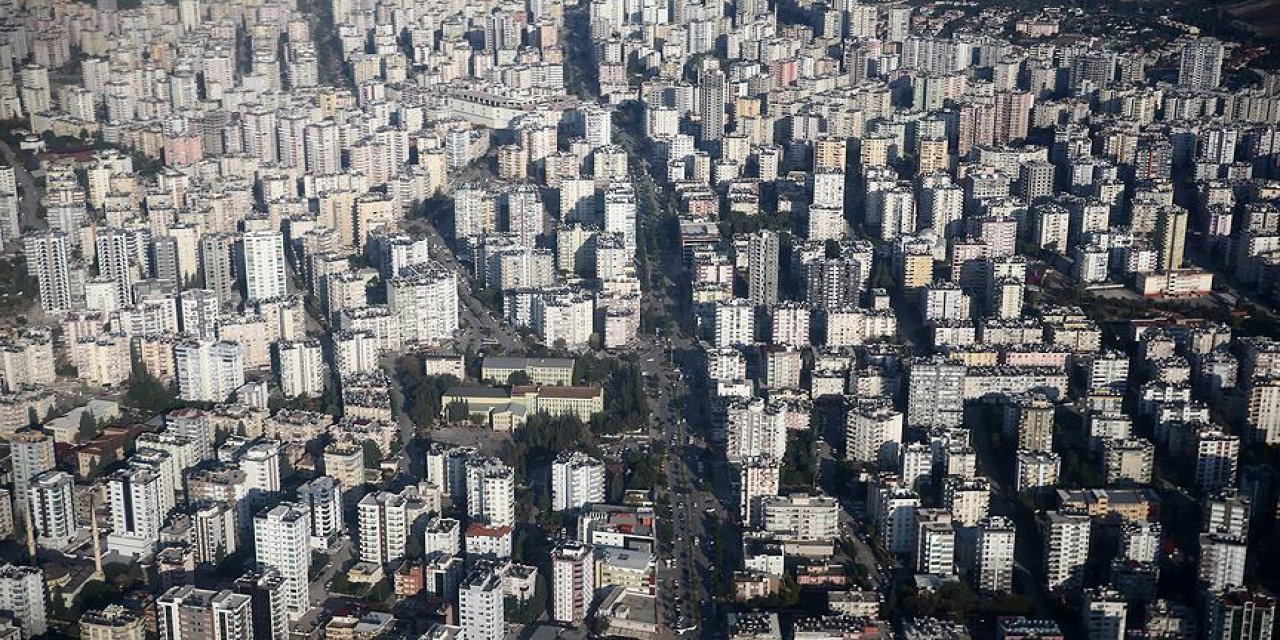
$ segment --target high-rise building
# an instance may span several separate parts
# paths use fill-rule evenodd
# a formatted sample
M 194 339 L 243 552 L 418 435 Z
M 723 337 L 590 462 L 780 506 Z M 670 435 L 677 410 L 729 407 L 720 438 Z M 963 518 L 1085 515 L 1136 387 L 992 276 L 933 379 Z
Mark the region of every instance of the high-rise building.
M 173 587 L 157 599 L 159 636 L 161 640 L 249 640 L 255 637 L 254 632 L 251 600 L 249 596 L 227 590 L 217 591 L 198 589 L 190 584 Z
M 8 613 L 21 628 L 23 637 L 31 637 L 43 635 L 47 630 L 45 599 L 45 577 L 42 571 L 36 567 L 5 564 L 0 566 L 0 609 Z
M 1239 436 L 1227 434 L 1216 428 L 1204 428 L 1196 434 L 1196 462 L 1195 471 L 1196 485 L 1203 490 L 1212 490 L 1230 486 L 1235 483 L 1239 455 L 1240 440 Z
M 13 488 L 16 507 L 20 510 L 26 506 L 27 490 L 32 477 L 55 468 L 54 445 L 53 438 L 43 431 L 30 429 L 25 429 L 15 433 L 9 438 Z
M 1127 610 L 1127 603 L 1123 594 L 1111 588 L 1091 588 L 1086 590 L 1084 595 L 1085 605 L 1082 611 L 1082 624 L 1089 640 L 1120 640 L 1125 637 Z
M 33 533 L 40 547 L 63 550 L 67 548 L 76 535 L 76 521 L 73 497 L 74 478 L 68 473 L 55 470 L 48 470 L 31 477 L 25 491 L 26 497 L 25 504 L 29 505 L 29 526 L 33 527 Z
M 107 537 L 107 548 L 124 556 L 145 556 L 150 554 L 159 537 L 159 531 L 165 514 L 161 508 L 161 477 L 152 471 L 144 468 L 130 468 L 117 471 L 107 477 L 108 503 L 110 508 L 112 531 Z
M 387 283 L 387 304 L 399 320 L 401 339 L 407 342 L 437 343 L 452 339 L 459 328 L 459 306 L 457 274 L 434 261 L 405 268 Z
M 187 289 L 180 292 L 178 305 L 180 329 L 184 333 L 201 340 L 215 340 L 217 336 L 218 317 L 220 312 L 220 302 L 217 295 L 214 291 L 206 289 Z
M 761 527 L 763 516 L 762 504 L 764 499 L 778 495 L 780 486 L 780 475 L 781 465 L 773 458 L 766 456 L 757 456 L 740 461 L 740 521 L 754 527 Z
M 949 361 L 936 357 L 930 360 L 918 359 L 910 365 L 909 376 L 907 427 L 944 427 L 959 426 L 962 422 L 964 406 L 963 388 L 966 371 L 965 365 L 957 361 Z
M 81 640 L 144 640 L 147 636 L 143 616 L 118 604 L 111 604 L 100 610 L 86 611 L 78 620 Z
M 1195 39 L 1183 46 L 1180 56 L 1178 83 L 1181 87 L 1194 90 L 1208 91 L 1216 89 L 1220 85 L 1224 55 L 1224 48 L 1221 42 L 1213 38 L 1204 37 Z
M 283 234 L 279 231 L 261 230 L 242 233 L 240 240 L 240 251 L 245 297 L 246 302 L 253 302 L 283 297 L 288 294 L 288 277 L 286 271 Z
M 415 487 L 408 487 L 401 492 L 378 491 L 366 494 L 357 505 L 359 553 L 362 561 L 381 565 L 404 558 L 409 540 L 415 533 L 419 519 L 426 515 L 428 507 L 417 494 Z
M 551 478 L 552 510 L 561 511 L 578 509 L 590 504 L 605 503 L 605 469 L 602 462 L 580 452 L 561 452 L 552 463 Z
M 1275 597 L 1242 588 L 1209 595 L 1206 616 L 1206 637 L 1225 640 L 1271 640 L 1275 633 L 1277 605 Z
M 307 172 L 317 176 L 325 176 L 338 174 L 342 171 L 340 133 L 337 124 L 331 118 L 317 123 L 308 124 L 304 131 L 304 147 Z
M 308 510 L 311 520 L 311 544 L 313 549 L 328 549 L 344 531 L 342 496 L 342 487 L 335 478 L 326 475 L 314 478 L 301 486 L 298 490 L 298 499 Z
M 1208 533 L 1200 535 L 1200 553 L 1198 571 L 1198 577 L 1203 588 L 1209 592 L 1218 592 L 1231 587 L 1239 587 L 1244 585 L 1245 567 L 1247 552 L 1246 540 L 1242 537 L 1216 533 Z
M 1166 271 L 1180 268 L 1183 262 L 1187 229 L 1188 214 L 1185 208 L 1174 206 L 1164 206 L 1157 211 L 1155 233 L 1153 239 L 1157 244 L 1156 248 L 1159 252 L 1159 270 Z
M 467 640 L 502 640 L 506 637 L 505 626 L 505 597 L 502 578 L 490 567 L 478 567 L 459 584 L 459 621 Z
M 1080 585 L 1089 555 L 1089 547 L 1091 523 L 1090 516 L 1083 514 L 1051 511 L 1044 514 L 1041 520 L 1045 565 L 1044 573 L 1046 584 L 1051 590 L 1069 589 Z
M 316 339 L 281 341 L 274 344 L 274 369 L 284 395 L 288 398 L 303 396 L 312 397 L 321 395 L 325 389 L 326 368 L 320 342 Z
M 585 620 L 595 592 L 595 559 L 592 547 L 577 541 L 563 542 L 553 550 L 551 559 L 552 567 L 552 593 L 551 620 L 561 623 L 578 624 Z
M 23 239 L 23 250 L 28 274 L 37 280 L 41 305 L 44 311 L 54 314 L 72 311 L 76 306 L 70 274 L 71 258 L 70 240 L 66 233 L 59 231 L 46 231 L 27 235 Z
M 638 230 L 637 221 L 637 201 L 634 187 L 630 182 L 612 183 L 603 195 L 604 207 L 603 229 L 604 233 L 613 233 L 620 234 L 625 248 L 630 256 L 634 256 L 636 251 Z
M 955 572 L 956 531 L 950 519 L 944 517 L 939 519 L 932 519 L 919 523 L 917 533 L 916 568 L 919 573 L 940 576 L 952 576 Z M 917 512 L 917 518 L 921 517 L 921 512 Z
M 283 602 L 290 619 L 295 620 L 307 612 L 310 605 L 308 573 L 310 560 L 310 517 L 304 505 L 285 502 L 258 513 L 254 519 L 254 534 L 256 559 L 260 568 L 275 570 L 284 579 Z
M 289 637 L 290 626 L 289 614 L 285 606 L 285 584 L 281 575 L 274 571 L 269 570 L 260 572 L 251 571 L 236 579 L 233 585 L 236 594 L 250 597 L 250 609 L 252 613 L 253 638 L 268 638 L 272 640 L 283 640 Z
M 237 284 L 236 280 L 237 270 L 244 265 L 237 266 L 236 255 L 237 236 L 232 233 L 215 233 L 203 236 L 200 241 L 200 272 L 203 276 L 204 289 L 213 291 L 221 304 L 230 304 L 236 300 Z
M 224 341 L 204 341 L 191 339 L 182 341 L 174 345 L 175 366 L 178 380 L 179 397 L 188 400 L 211 402 L 223 402 L 233 392 L 244 384 L 244 349 L 239 343 Z
M 235 553 L 239 546 L 235 508 L 224 502 L 206 500 L 197 502 L 192 508 L 191 515 L 194 531 L 193 544 L 196 562 L 206 564 L 217 564 L 227 557 Z
M 106 228 L 98 231 L 96 242 L 96 255 L 99 276 L 109 280 L 114 284 L 117 301 L 126 306 L 133 303 L 133 283 L 141 277 L 137 249 L 134 244 L 138 236 L 129 230 L 116 228 Z
M 493 458 L 477 457 L 466 461 L 465 480 L 467 513 L 469 517 L 480 520 L 493 527 L 507 527 L 515 525 L 514 494 L 514 469 Z
M 846 416 L 846 458 L 851 461 L 879 465 L 883 468 L 891 468 L 897 462 L 903 435 L 903 414 L 894 409 L 892 402 L 885 399 L 862 399 L 855 402 L 848 408 Z
M 715 347 L 727 347 L 741 345 L 750 345 L 755 343 L 755 307 L 750 301 L 740 298 L 734 298 L 727 300 L 723 300 L 714 305 L 714 312 L 713 338 Z
M 735 400 L 726 409 L 725 435 L 727 460 L 734 463 L 757 456 L 767 456 L 775 460 L 781 460 L 785 454 L 787 433 L 786 422 L 786 409 L 783 405 L 767 403 L 763 398 L 753 398 Z
M 1000 593 L 1012 591 L 1013 564 L 1015 545 L 1015 525 L 1011 519 L 1001 516 L 991 516 L 979 523 L 976 533 L 973 576 L 974 586 L 982 591 Z
M 748 299 L 756 305 L 769 305 L 778 301 L 779 269 L 779 237 L 776 231 L 762 230 L 748 236 L 748 246 L 747 267 Z
M 727 120 L 726 112 L 728 87 L 725 74 L 718 69 L 703 69 L 698 75 L 700 128 L 699 129 L 699 139 L 704 142 L 719 140 L 723 137 Z

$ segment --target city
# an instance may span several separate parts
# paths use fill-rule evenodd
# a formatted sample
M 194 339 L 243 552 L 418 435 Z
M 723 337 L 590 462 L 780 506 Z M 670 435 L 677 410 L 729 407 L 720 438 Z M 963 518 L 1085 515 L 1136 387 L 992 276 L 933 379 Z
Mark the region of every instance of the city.
M 671 0 L 16 0 L 0 4 L 0 639 L 120 640 L 683 640 L 1273 640 L 1280 587 L 1280 440 L 1280 18 L 1265 1 Z

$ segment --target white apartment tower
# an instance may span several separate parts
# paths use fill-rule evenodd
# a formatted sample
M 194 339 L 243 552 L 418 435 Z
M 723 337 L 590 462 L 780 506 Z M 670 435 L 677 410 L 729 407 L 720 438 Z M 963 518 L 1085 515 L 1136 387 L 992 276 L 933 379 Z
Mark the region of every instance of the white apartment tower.
M 311 545 L 313 549 L 326 549 L 344 532 L 342 494 L 342 489 L 337 480 L 330 476 L 319 476 L 307 482 L 298 489 L 299 500 L 308 510 L 311 521 Z
M 1213 38 L 1204 37 L 1196 39 L 1183 46 L 1180 56 L 1178 83 L 1183 88 L 1202 91 L 1212 91 L 1220 85 L 1224 54 L 1223 43 Z
M 562 452 L 554 461 L 551 468 L 551 482 L 552 510 L 563 511 L 578 509 L 590 504 L 605 503 L 605 469 L 602 462 L 580 452 Z
M 21 430 L 9 437 L 13 489 L 17 508 L 21 509 L 26 503 L 27 490 L 32 477 L 55 468 L 54 445 L 53 438 L 43 431 L 33 430 Z
M 891 401 L 881 400 L 860 400 L 848 409 L 846 420 L 846 457 L 849 461 L 877 464 L 884 468 L 891 468 L 896 464 L 903 435 L 903 414 L 893 409 Z
M 1127 612 L 1126 596 L 1111 588 L 1088 588 L 1084 594 L 1085 605 L 1082 611 L 1084 629 L 1089 640 L 1122 640 L 1125 636 Z
M 74 478 L 66 472 L 49 470 L 32 477 L 25 492 L 26 496 L 24 503 L 29 505 L 30 525 L 40 547 L 57 549 L 65 549 L 75 536 L 76 530 L 76 522 L 73 498 Z
M 23 238 L 23 252 L 25 256 L 28 274 L 37 280 L 41 305 L 42 309 L 51 314 L 63 313 L 73 310 L 76 306 L 70 275 L 70 264 L 71 250 L 69 237 L 61 231 L 47 231 L 28 235 Z
M 459 327 L 459 306 L 457 274 L 434 262 L 404 268 L 399 275 L 388 282 L 387 291 L 388 305 L 399 320 L 402 339 L 409 342 L 439 343 L 453 338 Z
M 280 341 L 275 344 L 275 373 L 285 397 L 292 398 L 301 396 L 312 397 L 319 396 L 324 392 L 326 368 L 320 341 L 315 339 Z
M 158 540 L 164 514 L 161 505 L 161 480 L 159 475 L 149 469 L 141 468 L 129 468 L 117 471 L 107 478 L 108 498 L 111 519 L 112 531 L 107 537 L 107 545 L 109 549 L 122 555 L 148 556 Z
M 739 399 L 726 408 L 726 455 L 728 460 L 734 463 L 757 456 L 766 456 L 776 460 L 781 460 L 785 454 L 787 431 L 785 422 L 786 410 L 782 405 L 770 404 L 761 398 Z
M 481 520 L 493 527 L 509 527 L 515 525 L 514 492 L 514 470 L 496 459 L 479 457 L 466 462 L 466 473 L 467 513 L 469 517 Z
M 977 531 L 975 561 L 973 580 L 975 587 L 984 592 L 1002 593 L 1012 591 L 1013 564 L 1015 545 L 1015 525 L 1011 519 L 1001 516 L 991 516 L 980 523 Z
M 284 250 L 284 237 L 280 231 L 261 230 L 244 232 L 240 239 L 245 297 L 247 303 L 283 297 L 288 294 L 287 278 Z
M 210 402 L 222 402 L 244 383 L 244 349 L 239 343 L 224 341 L 184 340 L 174 345 L 174 353 L 180 397 L 187 400 Z
M 11 613 L 17 624 L 21 627 L 23 636 L 28 638 L 43 635 L 47 630 L 45 599 L 45 579 L 42 571 L 35 567 L 5 564 L 0 566 L 0 610 Z
M 763 499 L 778 495 L 780 488 L 780 465 L 775 459 L 768 456 L 756 456 L 743 460 L 740 464 L 740 521 L 753 527 L 761 527 L 763 520 Z
M 474 570 L 459 586 L 459 622 L 466 640 L 503 640 L 505 636 L 505 597 L 502 578 L 490 568 L 482 567 Z
M 561 623 L 576 624 L 585 621 L 595 593 L 595 569 L 594 554 L 591 547 L 575 540 L 560 544 L 552 553 L 552 597 L 551 620 Z
M 285 580 L 282 592 L 284 606 L 291 620 L 296 620 L 309 610 L 308 576 L 310 557 L 310 517 L 304 505 L 285 502 L 257 514 L 254 519 L 254 531 L 256 560 L 261 569 L 273 569 Z
M 1089 556 L 1089 546 L 1091 522 L 1090 515 L 1051 511 L 1045 514 L 1041 521 L 1042 533 L 1044 543 L 1045 577 L 1047 585 L 1051 590 L 1068 589 L 1078 586 L 1083 578 L 1084 568 Z

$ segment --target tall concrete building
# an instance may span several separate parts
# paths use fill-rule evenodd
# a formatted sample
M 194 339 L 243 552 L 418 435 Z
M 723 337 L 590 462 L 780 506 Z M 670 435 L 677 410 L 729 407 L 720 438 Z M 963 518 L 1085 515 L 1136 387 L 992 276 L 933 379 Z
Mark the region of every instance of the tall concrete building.
M 62 231 L 46 231 L 27 235 L 23 239 L 23 249 L 28 274 L 37 280 L 41 306 L 44 311 L 54 314 L 72 311 L 76 306 L 70 274 L 71 258 L 71 247 L 70 238 Z
M 96 257 L 99 276 L 108 279 L 113 283 L 117 300 L 123 307 L 133 303 L 133 283 L 141 277 L 138 257 L 138 249 L 134 244 L 138 236 L 129 230 L 116 228 L 99 229 L 96 241 Z
M 974 566 L 972 575 L 974 586 L 981 591 L 997 593 L 1012 591 L 1013 563 L 1015 548 L 1015 526 L 1012 520 L 1003 516 L 990 516 L 979 524 L 976 533 Z
M 962 363 L 936 357 L 932 359 L 916 359 L 910 366 L 909 375 L 907 427 L 943 427 L 958 426 L 962 423 L 964 406 L 963 388 L 967 367 Z
M 1069 589 L 1079 586 L 1084 576 L 1085 565 L 1088 560 L 1091 524 L 1089 515 L 1054 511 L 1049 511 L 1041 519 L 1041 529 L 1045 562 L 1044 578 L 1050 590 Z
M 244 384 L 244 348 L 238 342 L 185 340 L 174 345 L 175 366 L 178 380 L 179 397 L 188 400 L 208 402 L 223 402 L 237 389 Z
M 5 564 L 0 566 L 0 609 L 10 614 L 22 630 L 23 637 L 31 637 L 43 635 L 47 630 L 45 598 L 45 577 L 42 571 L 35 567 Z
M 408 542 L 418 529 L 417 522 L 428 513 L 428 507 L 419 497 L 414 488 L 410 487 L 399 493 L 379 491 L 366 494 L 357 505 L 358 521 L 358 537 L 360 557 L 362 561 L 381 565 L 401 559 L 406 555 Z
M 602 462 L 580 452 L 562 452 L 553 462 L 551 468 L 551 482 L 552 510 L 561 511 L 578 509 L 590 504 L 597 504 L 605 502 L 605 468 Z
M 191 585 L 173 586 L 157 599 L 157 619 L 160 640 L 249 640 L 254 638 L 251 597 L 228 590 L 218 591 L 199 589 Z
M 54 445 L 53 438 L 43 431 L 27 429 L 16 432 L 9 438 L 13 488 L 16 508 L 21 509 L 27 504 L 27 491 L 32 477 L 55 468 Z
M 34 529 L 33 533 L 40 547 L 65 550 L 75 537 L 77 525 L 73 494 L 74 478 L 66 472 L 54 470 L 47 470 L 34 476 L 29 480 L 24 503 L 29 505 L 29 525 Z
M 585 620 L 595 594 L 595 561 L 593 549 L 588 545 L 573 540 L 561 544 L 553 550 L 551 560 L 552 566 L 551 593 L 551 619 L 559 623 L 578 624 Z
M 124 556 L 148 556 L 159 539 L 159 531 L 165 515 L 161 507 L 161 477 L 151 470 L 143 468 L 130 468 L 115 472 L 107 477 L 108 503 L 110 508 L 112 531 L 107 537 L 107 548 Z
M 507 527 L 515 525 L 514 484 L 514 470 L 495 458 L 474 458 L 466 462 L 466 503 L 468 516 L 482 521 L 493 527 Z
M 1174 206 L 1167 206 L 1159 209 L 1156 216 L 1156 225 L 1154 237 L 1159 255 L 1159 269 L 1165 271 L 1181 268 L 1184 258 L 1188 218 L 1188 213 L 1185 208 Z
M 275 343 L 273 367 L 283 393 L 287 398 L 320 396 L 324 391 L 326 368 L 320 342 L 317 338 L 291 341 L 282 341 Z
M 311 521 L 311 544 L 313 549 L 328 549 L 345 530 L 343 519 L 342 488 L 335 478 L 325 475 L 313 479 L 302 485 L 298 490 L 299 501 L 307 508 Z
M 254 519 L 254 533 L 256 560 L 260 568 L 277 571 L 284 580 L 283 603 L 290 619 L 294 621 L 307 612 L 310 606 L 308 574 L 310 559 L 310 517 L 304 505 L 285 502 L 257 514 Z
M 780 487 L 780 475 L 781 465 L 775 459 L 768 456 L 756 456 L 740 461 L 740 521 L 754 527 L 763 526 L 763 500 L 778 495 Z
M 857 400 L 848 408 L 846 416 L 846 457 L 849 461 L 880 465 L 881 468 L 892 468 L 898 459 L 903 436 L 903 414 L 893 408 L 892 402 L 882 399 Z
M 505 597 L 502 578 L 489 567 L 475 568 L 459 585 L 459 622 L 467 640 L 503 640 L 505 636 Z
M 1205 614 L 1206 622 L 1206 637 L 1227 640 L 1271 640 L 1275 635 L 1277 606 L 1275 597 L 1253 591 L 1239 588 L 1209 596 Z
M 1086 590 L 1084 594 L 1085 605 L 1082 611 L 1082 624 L 1089 640 L 1121 640 L 1125 637 L 1127 613 L 1127 604 L 1125 596 L 1118 591 L 1108 588 L 1092 588 Z
M 1244 585 L 1247 552 L 1248 548 L 1245 538 L 1221 533 L 1209 533 L 1200 535 L 1200 553 L 1198 569 L 1198 577 L 1203 588 L 1209 592 L 1218 592 L 1231 587 L 1239 587 Z
M 728 89 L 725 73 L 717 69 L 703 69 L 698 75 L 700 128 L 699 129 L 699 139 L 704 142 L 720 140 L 724 136 L 727 114 L 726 110 Z
M 245 301 L 252 302 L 284 297 L 288 294 L 288 281 L 284 252 L 284 237 L 280 231 L 249 231 L 242 234 L 240 240 L 240 252 Z
M 776 231 L 762 230 L 748 236 L 748 243 L 747 269 L 748 299 L 756 305 L 769 305 L 778 302 L 779 271 L 779 237 Z
M 1216 89 L 1220 84 L 1225 51 L 1222 42 L 1213 38 L 1204 37 L 1195 39 L 1184 46 L 1180 54 L 1178 85 L 1187 89 L 1207 91 Z

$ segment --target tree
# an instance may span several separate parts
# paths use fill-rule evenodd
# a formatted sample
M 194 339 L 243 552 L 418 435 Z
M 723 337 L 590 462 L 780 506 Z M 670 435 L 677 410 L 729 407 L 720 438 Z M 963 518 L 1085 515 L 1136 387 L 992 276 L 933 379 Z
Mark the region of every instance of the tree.
M 364 467 L 375 469 L 379 467 L 383 457 L 382 453 L 377 443 L 371 439 L 362 442 Z
M 785 487 L 798 488 L 809 488 L 813 485 L 816 473 L 816 457 L 813 450 L 813 446 L 817 438 L 816 433 L 811 429 L 800 432 L 794 437 L 788 441 L 783 460 L 779 483 Z
M 527 386 L 533 383 L 532 381 L 527 373 L 521 369 L 517 371 L 513 371 L 508 377 L 507 384 L 511 386 Z
M 176 395 L 172 390 L 150 374 L 139 358 L 134 357 L 132 361 L 132 372 L 128 382 L 129 389 L 125 396 L 126 403 L 144 414 L 152 415 L 166 411 L 173 405 Z
M 80 416 L 77 434 L 77 440 L 81 442 L 92 440 L 98 433 L 98 425 L 92 414 L 87 410 L 83 410 Z

